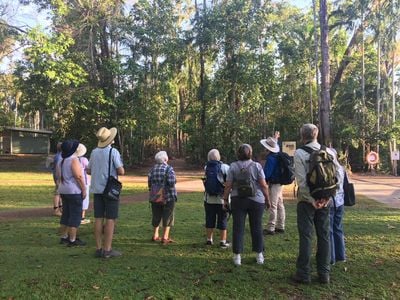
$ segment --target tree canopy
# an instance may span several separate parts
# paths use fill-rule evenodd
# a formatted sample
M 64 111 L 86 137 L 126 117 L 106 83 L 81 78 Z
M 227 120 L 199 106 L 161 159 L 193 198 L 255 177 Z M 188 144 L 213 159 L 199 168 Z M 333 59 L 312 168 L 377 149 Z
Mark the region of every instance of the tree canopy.
M 209 149 L 218 148 L 226 161 L 233 161 L 238 144 L 246 142 L 254 145 L 256 154 L 262 149 L 258 141 L 280 130 L 282 140 L 298 141 L 298 128 L 304 123 L 313 122 L 322 128 L 321 142 L 332 142 L 336 148 L 349 154 L 354 166 L 363 166 L 365 151 L 379 149 L 389 165 L 390 151 L 396 150 L 396 140 L 400 139 L 397 120 L 399 80 L 399 45 L 397 33 L 400 21 L 398 0 L 313 1 L 308 9 L 300 9 L 284 1 L 224 0 L 136 0 L 133 4 L 112 0 L 20 0 L 21 5 L 36 5 L 37 9 L 48 11 L 51 18 L 49 28 L 19 28 L 7 22 L 7 11 L 0 8 L 0 58 L 3 62 L 17 48 L 23 49 L 23 54 L 15 64 L 1 72 L 0 99 L 4 109 L 0 114 L 0 126 L 36 127 L 54 130 L 55 140 L 78 138 L 90 148 L 95 145 L 95 131 L 102 126 L 116 126 L 119 130 L 118 144 L 128 164 L 139 163 L 161 149 L 167 149 L 171 156 L 188 157 L 194 162 L 204 161 Z

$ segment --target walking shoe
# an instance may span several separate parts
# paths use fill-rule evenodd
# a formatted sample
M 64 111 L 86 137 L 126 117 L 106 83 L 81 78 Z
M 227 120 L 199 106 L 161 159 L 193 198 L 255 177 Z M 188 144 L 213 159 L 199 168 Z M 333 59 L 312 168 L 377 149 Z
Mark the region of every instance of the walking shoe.
M 264 235 L 274 235 L 275 233 L 275 231 L 271 231 L 271 230 L 264 229 L 263 232 Z
M 213 245 L 213 241 L 209 240 L 207 242 L 206 240 L 206 245 L 211 246 Z
M 330 278 L 329 274 L 320 274 L 319 273 L 318 278 L 319 283 L 324 284 L 329 284 L 330 282 Z
M 234 254 L 233 259 L 234 265 L 236 266 L 240 266 L 241 264 L 241 255 L 239 254 Z
M 69 240 L 67 245 L 68 247 L 81 246 L 85 246 L 86 244 L 87 243 L 83 241 L 78 238 L 76 238 L 74 242 L 73 240 L 73 242 Z
M 68 244 L 69 243 L 69 239 L 67 236 L 66 238 L 62 237 L 60 239 L 60 244 Z
M 102 257 L 105 258 L 109 258 L 121 256 L 123 254 L 120 252 L 112 249 L 109 251 L 105 251 L 104 249 Z
M 229 241 L 223 242 L 221 240 L 220 244 L 220 248 L 225 249 L 229 248 L 231 246 Z
M 309 284 L 311 283 L 311 279 L 309 278 L 304 278 L 298 275 L 299 274 L 294 274 L 296 275 L 293 275 L 291 279 L 295 282 L 297 283 L 304 284 Z
M 95 253 L 95 257 L 98 258 L 102 257 L 103 255 L 103 251 L 101 247 L 100 249 L 96 249 Z
M 81 224 L 87 224 L 91 223 L 90 219 L 83 218 L 81 221 Z
M 257 252 L 256 259 L 257 264 L 261 265 L 264 264 L 264 257 L 262 252 L 258 253 Z
M 281 234 L 285 233 L 285 230 L 284 229 L 280 229 L 276 228 L 275 231 L 275 233 L 281 233 Z

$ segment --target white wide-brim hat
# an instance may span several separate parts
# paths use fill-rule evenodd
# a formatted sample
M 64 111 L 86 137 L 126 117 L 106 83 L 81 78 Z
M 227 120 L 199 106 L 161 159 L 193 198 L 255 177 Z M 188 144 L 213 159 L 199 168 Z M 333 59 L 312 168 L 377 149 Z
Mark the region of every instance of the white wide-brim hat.
M 270 137 L 266 138 L 268 139 L 264 139 L 260 140 L 260 142 L 265 148 L 274 153 L 278 153 L 280 149 L 279 145 L 278 145 L 276 140 L 274 138 Z
M 99 148 L 103 148 L 111 144 L 114 140 L 117 133 L 117 129 L 114 127 L 110 129 L 109 129 L 105 127 L 101 127 L 96 134 L 96 136 L 98 139 L 98 146 Z
M 84 145 L 80 143 L 77 148 L 75 152 L 75 155 L 78 157 L 84 156 L 86 154 L 87 150 L 86 146 L 84 146 Z

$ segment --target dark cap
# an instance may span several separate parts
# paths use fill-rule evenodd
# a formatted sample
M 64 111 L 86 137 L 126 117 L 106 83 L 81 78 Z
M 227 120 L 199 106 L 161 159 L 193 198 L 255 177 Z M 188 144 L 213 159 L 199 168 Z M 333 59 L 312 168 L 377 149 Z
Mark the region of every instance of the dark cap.
M 67 140 L 62 143 L 61 147 L 62 155 L 61 153 L 62 158 L 67 158 L 74 154 L 79 144 L 79 141 L 77 140 Z

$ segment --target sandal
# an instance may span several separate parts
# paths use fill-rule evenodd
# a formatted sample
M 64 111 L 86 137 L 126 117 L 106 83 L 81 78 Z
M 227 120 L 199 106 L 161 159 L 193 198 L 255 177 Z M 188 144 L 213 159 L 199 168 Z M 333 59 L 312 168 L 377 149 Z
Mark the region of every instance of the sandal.
M 152 237 L 151 241 L 156 242 L 161 241 L 161 238 L 159 237 Z
M 167 238 L 169 239 L 165 239 L 163 238 L 161 242 L 162 242 L 163 245 L 167 245 L 168 244 L 176 242 L 175 241 L 171 239 Z

